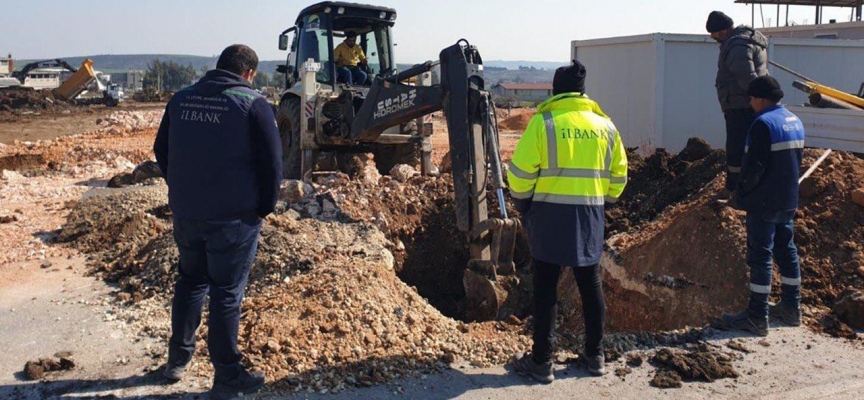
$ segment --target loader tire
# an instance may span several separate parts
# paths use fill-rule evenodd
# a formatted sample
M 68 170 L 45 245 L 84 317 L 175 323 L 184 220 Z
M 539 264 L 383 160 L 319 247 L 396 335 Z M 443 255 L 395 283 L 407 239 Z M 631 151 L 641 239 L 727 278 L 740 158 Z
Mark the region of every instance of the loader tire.
M 378 146 L 374 152 L 374 160 L 379 171 L 383 175 L 388 175 L 394 166 L 400 164 L 406 164 L 418 169 L 420 168 L 421 156 L 420 144 L 410 143 L 407 144 L 384 146 Z M 406 135 L 416 135 L 418 131 L 417 122 L 413 120 L 406 123 L 402 126 L 402 132 Z
M 299 98 L 291 96 L 284 99 L 280 104 L 277 116 L 277 121 L 280 133 L 282 143 L 283 159 L 283 177 L 286 179 L 293 179 L 297 180 L 301 179 L 301 159 L 300 137 L 301 107 Z

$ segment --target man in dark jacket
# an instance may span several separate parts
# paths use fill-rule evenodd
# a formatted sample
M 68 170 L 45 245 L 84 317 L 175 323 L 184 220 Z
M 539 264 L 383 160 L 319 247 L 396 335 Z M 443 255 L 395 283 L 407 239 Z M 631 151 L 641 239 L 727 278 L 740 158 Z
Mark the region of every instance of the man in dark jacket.
M 747 132 L 754 119 L 754 113 L 749 103 L 747 92 L 748 86 L 753 79 L 767 75 L 767 52 L 768 40 L 764 35 L 750 27 L 744 26 L 733 27 L 733 20 L 722 12 L 712 11 L 705 26 L 712 38 L 721 44 L 718 61 L 718 69 L 715 85 L 719 101 L 726 123 L 726 157 L 727 169 L 726 192 L 721 197 L 727 198 L 736 187 L 742 159 Z
M 169 205 L 173 213 L 174 235 L 179 251 L 179 273 L 172 305 L 172 336 L 169 342 L 169 358 L 163 375 L 173 381 L 180 380 L 194 352 L 196 335 L 206 294 L 210 294 L 208 348 L 215 372 L 211 398 L 254 392 L 264 386 L 263 372 L 248 372 L 240 363 L 242 356 L 237 348 L 240 308 L 251 265 L 255 257 L 262 219 L 274 210 L 281 180 L 282 160 L 280 137 L 272 107 L 250 86 L 257 71 L 258 57 L 252 49 L 243 45 L 231 45 L 222 52 L 215 67 L 195 84 L 177 93 L 167 106 L 154 145 L 154 152 L 169 188 Z
M 800 300 L 800 267 L 796 247 L 793 240 L 794 217 L 798 205 L 799 177 L 804 145 L 805 133 L 801 121 L 778 102 L 784 97 L 780 86 L 773 77 L 764 76 L 751 81 L 748 92 L 757 117 L 748 134 L 740 181 L 730 203 L 734 207 L 746 210 L 747 248 L 747 262 L 750 268 L 750 297 L 748 309 L 736 314 L 724 314 L 716 324 L 718 328 L 746 330 L 762 336 L 768 335 L 768 313 L 787 324 L 797 326 L 801 325 Z M 772 258 L 778 263 L 781 279 L 781 302 L 775 305 L 769 305 L 773 263 Z

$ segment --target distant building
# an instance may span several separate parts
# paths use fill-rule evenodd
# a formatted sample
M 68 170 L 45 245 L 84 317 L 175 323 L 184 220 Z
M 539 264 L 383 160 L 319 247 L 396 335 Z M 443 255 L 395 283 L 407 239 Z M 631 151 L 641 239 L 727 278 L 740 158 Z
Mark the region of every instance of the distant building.
M 14 63 L 10 54 L 7 58 L 0 58 L 0 77 L 9 77 L 14 69 Z
M 492 86 L 490 91 L 494 94 L 501 97 L 514 97 L 517 101 L 534 102 L 544 101 L 552 96 L 552 82 L 538 83 L 521 83 L 505 82 Z
M 125 89 L 133 91 L 139 91 L 143 89 L 143 81 L 144 71 L 135 70 L 124 72 L 115 72 L 111 74 L 111 83 L 119 85 Z

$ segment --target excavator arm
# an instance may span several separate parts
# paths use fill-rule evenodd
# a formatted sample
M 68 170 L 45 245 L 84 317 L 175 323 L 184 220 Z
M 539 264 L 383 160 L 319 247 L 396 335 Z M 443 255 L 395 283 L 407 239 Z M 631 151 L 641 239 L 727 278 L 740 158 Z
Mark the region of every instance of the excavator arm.
M 497 318 L 499 309 L 506 297 L 506 292 L 498 287 L 497 273 L 510 274 L 514 272 L 513 255 L 519 220 L 508 218 L 503 192 L 504 186 L 494 109 L 490 94 L 484 90 L 482 59 L 477 49 L 464 39 L 440 52 L 441 84 L 430 86 L 411 86 L 400 82 L 430 70 L 438 63 L 428 62 L 415 66 L 393 77 L 375 79 L 361 107 L 351 121 L 351 139 L 360 142 L 373 142 L 388 128 L 443 109 L 447 121 L 455 196 L 457 226 L 466 236 L 469 246 L 470 260 L 463 279 L 470 313 L 468 319 L 485 320 Z M 489 217 L 487 188 L 491 188 L 497 196 L 499 216 Z

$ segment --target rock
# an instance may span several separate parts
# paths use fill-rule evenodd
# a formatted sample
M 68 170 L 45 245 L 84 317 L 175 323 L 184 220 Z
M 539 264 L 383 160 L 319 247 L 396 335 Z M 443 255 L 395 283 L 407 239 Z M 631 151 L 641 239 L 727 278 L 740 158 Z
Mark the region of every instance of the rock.
M 266 345 L 266 350 L 276 353 L 277 353 L 281 350 L 281 346 L 274 340 L 269 340 Z
M 46 269 L 51 267 L 52 265 L 52 263 L 51 262 L 46 260 L 40 266 L 41 269 Z
M 4 224 L 18 221 L 18 219 L 16 215 L 3 215 L 1 216 L 0 217 L 0 224 Z
M 832 310 L 839 318 L 842 321 L 854 329 L 864 330 L 864 291 L 852 289 L 848 289 L 843 294 L 840 300 L 837 302 Z
M 158 178 L 163 176 L 161 170 L 156 162 L 151 160 L 148 160 L 135 167 L 132 173 L 132 178 L 134 183 L 140 183 L 152 178 Z
M 306 191 L 308 185 L 299 180 L 286 180 L 282 182 L 279 196 L 280 200 L 284 200 L 289 203 L 299 203 L 312 191 L 308 192 Z
M 852 197 L 852 201 L 856 203 L 858 205 L 864 207 L 864 188 L 860 188 L 855 190 L 854 190 L 851 195 Z
M 440 164 L 439 169 L 440 173 L 451 173 L 452 171 L 452 162 L 450 152 L 448 151 L 443 157 L 441 161 L 441 166 Z M 505 167 L 507 166 L 505 163 Z
M 679 159 L 690 162 L 700 160 L 708 156 L 712 150 L 710 145 L 704 140 L 700 138 L 690 138 L 687 142 L 686 146 L 678 155 Z
M 404 183 L 414 176 L 418 174 L 418 171 L 411 166 L 406 164 L 397 164 L 389 171 L 392 178 L 400 182 Z
M 806 198 L 813 198 L 818 196 L 825 192 L 828 186 L 828 182 L 823 180 L 817 180 L 811 176 L 807 178 L 802 181 L 799 187 L 799 193 L 801 197 Z

